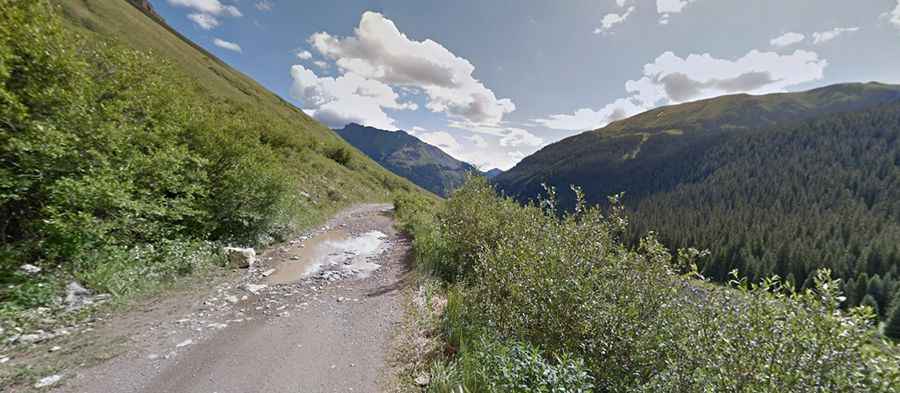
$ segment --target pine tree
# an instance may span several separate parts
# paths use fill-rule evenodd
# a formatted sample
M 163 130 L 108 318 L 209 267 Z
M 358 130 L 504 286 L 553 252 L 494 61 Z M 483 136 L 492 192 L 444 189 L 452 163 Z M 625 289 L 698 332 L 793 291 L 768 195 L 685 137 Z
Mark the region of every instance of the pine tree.
M 893 302 L 894 306 L 892 311 L 889 315 L 889 319 L 887 320 L 887 324 L 884 329 L 884 335 L 888 337 L 896 340 L 900 340 L 900 295 L 898 295 Z

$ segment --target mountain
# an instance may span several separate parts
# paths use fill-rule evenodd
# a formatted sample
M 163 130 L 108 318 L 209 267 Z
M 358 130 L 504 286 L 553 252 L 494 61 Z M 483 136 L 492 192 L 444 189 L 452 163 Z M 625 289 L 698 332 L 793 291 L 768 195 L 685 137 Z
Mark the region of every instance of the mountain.
M 655 109 L 557 142 L 524 159 L 518 166 L 494 179 L 495 186 L 524 202 L 542 193 L 541 182 L 557 187 L 561 205 L 570 209 L 575 198 L 568 185 L 581 185 L 589 203 L 603 203 L 608 195 L 625 192 L 623 200 L 632 217 L 632 241 L 653 229 L 669 248 L 694 247 L 709 249 L 712 255 L 701 264 L 703 274 L 723 282 L 734 268 L 756 281 L 775 273 L 801 286 L 809 286 L 815 268 L 828 267 L 856 291 L 847 304 L 858 304 L 868 292 L 886 309 L 896 289 L 900 265 L 900 86 L 867 83 L 834 85 L 804 92 L 757 96 L 733 95 Z
M 626 119 L 614 122 L 603 128 L 573 136 L 547 146 L 522 160 L 518 165 L 494 179 L 496 184 L 508 194 L 522 200 L 528 200 L 543 192 L 542 183 L 558 187 L 563 205 L 571 206 L 574 197 L 568 190 L 569 185 L 575 184 L 583 187 L 589 202 L 603 202 L 608 195 L 625 191 L 628 201 L 635 202 L 648 194 L 671 189 L 689 179 L 684 178 L 707 150 L 734 136 L 750 130 L 794 122 L 822 115 L 864 109 L 900 100 L 900 86 L 868 83 L 835 85 L 798 93 L 784 93 L 755 96 L 743 94 L 726 96 L 654 109 Z
M 484 176 L 489 179 L 492 179 L 504 173 L 503 171 L 497 168 L 494 168 L 484 172 Z
M 392 132 L 354 124 L 349 124 L 342 129 L 335 131 L 345 140 L 387 169 L 438 195 L 446 197 L 463 183 L 467 173 L 473 172 L 479 173 L 475 167 L 467 163 L 457 160 L 436 147 L 426 143 L 403 131 Z

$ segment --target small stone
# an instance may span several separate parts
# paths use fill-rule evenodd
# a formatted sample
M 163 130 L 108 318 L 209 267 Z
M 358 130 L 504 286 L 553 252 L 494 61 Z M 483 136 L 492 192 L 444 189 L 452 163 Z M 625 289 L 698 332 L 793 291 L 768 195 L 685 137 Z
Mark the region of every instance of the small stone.
M 337 302 L 344 302 L 345 300 L 345 298 L 343 297 L 338 297 L 337 300 Z
M 39 267 L 31 264 L 24 264 L 20 266 L 19 270 L 24 273 L 28 275 L 35 275 L 41 272 L 43 270 Z
M 239 302 L 239 301 L 238 297 L 233 295 L 228 295 L 230 296 L 226 296 L 225 299 L 226 301 L 232 304 L 235 304 Z
M 426 386 L 430 384 L 430 376 L 427 374 L 422 373 L 424 374 L 421 374 L 415 378 L 415 383 L 419 386 Z
M 300 260 L 300 257 L 295 255 L 296 256 L 291 256 L 290 259 L 295 261 Z
M 46 334 L 42 332 L 34 334 L 27 334 L 19 336 L 19 341 L 28 344 L 33 344 L 38 343 L 44 341 L 48 338 Z
M 50 386 L 55 384 L 61 380 L 63 376 L 56 374 L 58 375 L 53 375 L 43 378 L 37 382 L 34 386 L 34 388 L 42 388 Z
M 192 339 L 188 339 L 178 344 L 177 343 L 176 348 L 180 348 L 188 346 L 194 343 Z
M 254 248 L 248 248 L 226 247 L 224 251 L 232 267 L 241 268 L 250 268 L 256 261 L 256 254 Z
M 11 359 L 7 356 L 0 356 L 0 364 L 4 364 L 8 362 Z
M 49 352 L 56 352 L 62 349 L 60 346 L 54 346 L 49 349 Z
M 159 355 L 155 354 L 149 354 L 147 357 L 148 360 L 157 360 L 159 357 Z
M 276 270 L 276 269 L 272 268 L 274 269 L 269 269 L 263 272 L 262 275 L 263 277 L 267 277 L 273 274 Z
M 247 291 L 255 295 L 258 295 L 260 291 L 268 287 L 266 286 L 268 285 L 258 284 L 246 284 L 244 287 Z
M 72 281 L 67 285 L 65 302 L 67 311 L 75 311 L 87 305 L 93 304 L 91 297 L 91 292 L 79 284 L 78 282 Z

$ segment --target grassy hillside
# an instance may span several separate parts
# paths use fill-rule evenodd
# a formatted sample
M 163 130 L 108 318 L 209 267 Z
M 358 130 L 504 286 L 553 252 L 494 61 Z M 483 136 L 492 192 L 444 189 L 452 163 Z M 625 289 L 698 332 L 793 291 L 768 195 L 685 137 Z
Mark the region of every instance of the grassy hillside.
M 69 28 L 90 39 L 101 40 L 110 40 L 149 54 L 160 61 L 168 63 L 180 74 L 187 76 L 194 81 L 190 86 L 205 98 L 226 102 L 235 107 L 247 108 L 265 116 L 265 121 L 289 127 L 293 137 L 326 156 L 337 149 L 355 150 L 328 128 L 310 117 L 300 110 L 192 42 L 161 21 L 150 17 L 126 0 L 53 0 L 63 16 L 63 21 Z M 304 182 L 327 188 L 345 187 L 345 192 L 354 194 L 351 199 L 359 200 L 367 198 L 367 191 L 385 189 L 385 183 L 419 192 L 407 182 L 385 170 L 372 161 L 354 150 L 354 157 L 358 164 L 350 172 L 340 166 L 336 166 L 322 176 L 312 176 L 313 170 Z M 326 166 L 335 166 L 325 160 Z M 377 192 L 382 198 L 386 193 Z M 344 172 L 338 174 L 331 171 Z
M 335 132 L 387 169 L 438 195 L 446 197 L 454 190 L 462 185 L 468 173 L 479 173 L 476 167 L 456 159 L 434 146 L 430 145 L 403 131 L 391 132 L 354 124 L 350 124 Z
M 395 192 L 425 193 L 420 188 L 378 166 L 329 130 L 215 58 L 200 50 L 124 0 L 21 1 L 0 0 L 0 97 L 3 122 L 0 131 L 0 317 L 12 315 L 19 309 L 38 306 L 63 307 L 57 299 L 66 281 L 75 280 L 96 291 L 126 296 L 222 261 L 219 249 L 224 244 L 256 246 L 278 241 L 316 223 L 340 207 L 359 201 L 389 200 Z M 18 269 L 25 262 L 41 267 L 39 274 Z

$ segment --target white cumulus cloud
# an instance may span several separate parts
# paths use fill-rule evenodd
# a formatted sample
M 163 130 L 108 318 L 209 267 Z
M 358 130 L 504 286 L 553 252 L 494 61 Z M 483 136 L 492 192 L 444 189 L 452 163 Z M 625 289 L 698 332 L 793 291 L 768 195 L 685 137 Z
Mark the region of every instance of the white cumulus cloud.
M 302 50 L 304 51 L 301 51 L 296 54 L 297 58 L 301 59 L 302 60 L 308 60 L 312 58 L 312 53 L 307 50 Z
M 434 146 L 438 147 L 449 154 L 452 152 L 456 152 L 460 150 L 461 146 L 455 137 L 449 133 L 444 131 L 438 131 L 436 132 L 430 132 L 417 135 L 418 138 L 423 141 Z
M 793 45 L 802 42 L 806 38 L 805 34 L 793 32 L 789 32 L 773 39 L 769 41 L 771 45 L 777 47 L 785 47 Z
M 570 114 L 557 114 L 551 115 L 546 118 L 536 119 L 534 121 L 546 127 L 554 129 L 576 131 L 581 131 L 595 129 L 614 121 L 630 116 L 645 110 L 645 108 L 635 103 L 638 100 L 621 98 L 611 103 L 596 111 L 588 108 L 579 109 Z
M 486 140 L 483 136 L 479 135 L 472 135 L 468 137 L 465 138 L 470 141 L 478 148 L 485 148 L 489 145 L 488 144 Z
M 530 146 L 534 147 L 540 146 L 544 143 L 543 139 L 524 129 L 515 127 L 507 127 L 503 125 L 483 124 L 454 121 L 449 124 L 451 127 L 477 133 L 499 137 L 499 145 L 503 147 Z
M 551 115 L 534 121 L 550 128 L 565 130 L 585 130 L 599 128 L 611 122 L 660 105 L 672 104 L 707 98 L 724 94 L 737 93 L 761 94 L 786 91 L 788 87 L 822 79 L 828 63 L 814 52 L 800 50 L 784 55 L 776 53 L 753 50 L 743 56 L 734 60 L 716 58 L 708 54 L 692 54 L 682 58 L 671 52 L 665 52 L 643 68 L 643 75 L 640 79 L 627 81 L 625 87 L 630 96 L 619 99 L 599 110 L 580 109 L 570 114 Z
M 338 77 L 319 77 L 312 71 L 301 65 L 295 65 L 290 69 L 293 82 L 290 92 L 292 96 L 301 101 L 305 111 L 320 121 L 331 127 L 338 128 L 352 122 L 387 130 L 396 130 L 395 120 L 391 118 L 384 112 L 384 108 L 399 110 L 414 110 L 419 107 L 413 102 L 400 102 L 398 94 L 389 86 L 377 80 L 365 78 L 355 73 L 347 73 Z
M 823 44 L 832 40 L 836 38 L 845 33 L 849 33 L 858 31 L 861 28 L 857 27 L 839 27 L 827 31 L 821 32 L 816 32 L 812 33 L 813 41 L 814 44 Z
M 509 98 L 496 98 L 495 93 L 472 75 L 475 68 L 468 60 L 457 56 L 435 41 L 428 39 L 421 41 L 412 40 L 399 30 L 393 22 L 378 13 L 369 11 L 363 14 L 353 36 L 338 37 L 322 32 L 312 35 L 309 41 L 322 55 L 333 60 L 342 72 L 356 74 L 368 79 L 376 80 L 386 84 L 417 89 L 423 92 L 427 98 L 426 107 L 433 112 L 443 112 L 451 117 L 478 123 L 496 124 L 502 121 L 503 116 L 515 110 L 515 105 Z
M 242 48 L 237 43 L 226 41 L 215 37 L 214 41 L 214 45 L 221 48 L 235 52 L 242 53 Z

